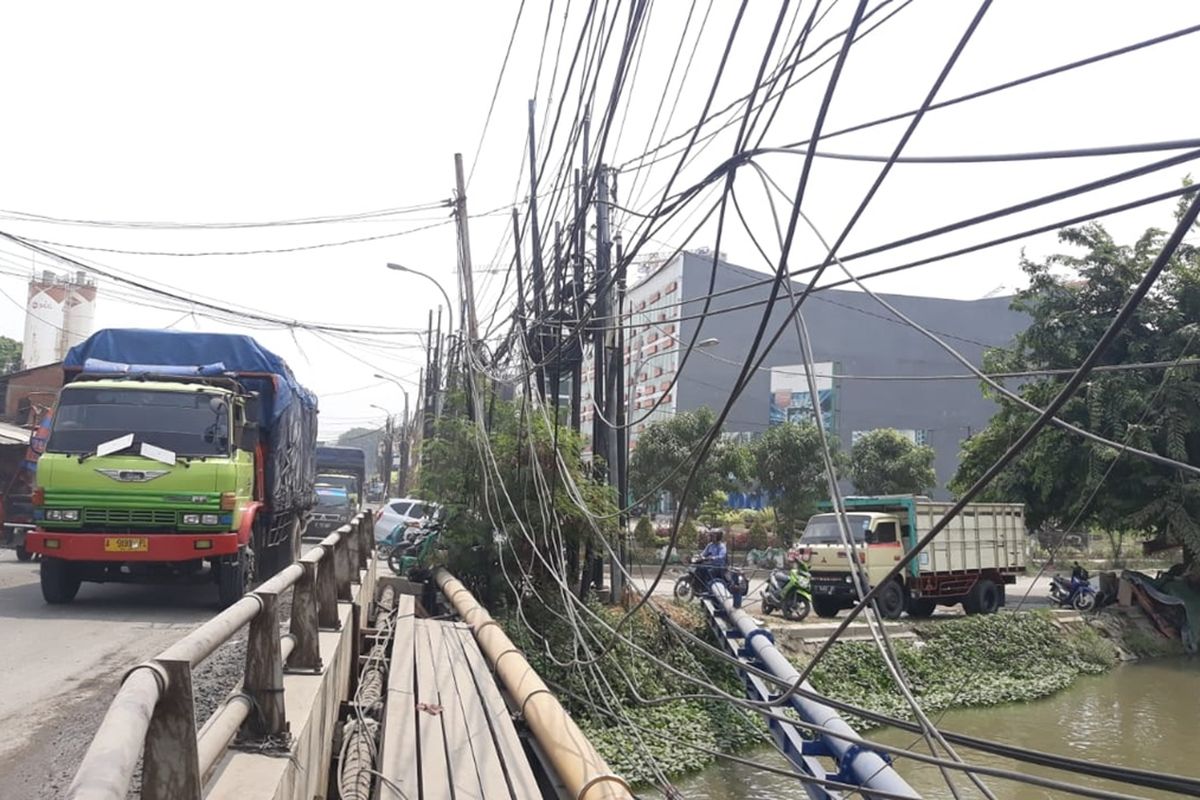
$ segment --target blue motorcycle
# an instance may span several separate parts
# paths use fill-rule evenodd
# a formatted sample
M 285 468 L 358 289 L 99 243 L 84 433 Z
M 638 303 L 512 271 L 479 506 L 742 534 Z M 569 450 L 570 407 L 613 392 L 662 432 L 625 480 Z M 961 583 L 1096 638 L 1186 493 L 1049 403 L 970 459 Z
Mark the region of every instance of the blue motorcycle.
M 1050 590 L 1051 597 L 1061 606 L 1074 608 L 1080 612 L 1086 612 L 1095 608 L 1097 601 L 1097 592 L 1091 585 L 1088 572 L 1076 562 L 1073 566 L 1072 573 L 1069 579 L 1057 574 L 1051 579 Z

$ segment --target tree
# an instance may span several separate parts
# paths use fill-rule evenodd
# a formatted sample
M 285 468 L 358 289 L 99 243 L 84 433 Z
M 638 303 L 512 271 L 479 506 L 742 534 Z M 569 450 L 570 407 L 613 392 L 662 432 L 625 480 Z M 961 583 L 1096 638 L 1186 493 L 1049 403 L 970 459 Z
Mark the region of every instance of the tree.
M 871 431 L 864 435 L 852 446 L 850 458 L 850 477 L 858 493 L 867 495 L 920 494 L 937 483 L 933 465 L 935 453 L 931 447 L 916 444 L 894 429 L 885 428 Z
M 12 372 L 19 371 L 22 366 L 22 351 L 23 347 L 22 343 L 8 337 L 0 336 L 0 374 L 6 374 Z
M 1097 527 L 1109 533 L 1116 551 L 1125 532 L 1151 537 L 1157 546 L 1183 545 L 1191 574 L 1200 575 L 1200 481 L 1191 475 L 1095 444 L 1055 427 L 1048 427 L 980 494 L 981 499 L 1023 502 L 1030 528 Z M 1101 224 L 1060 230 L 1059 241 L 1074 251 L 1035 262 L 1023 258 L 1021 265 L 1031 284 L 1014 298 L 1012 306 L 1030 316 L 1030 324 L 1009 347 L 987 352 L 984 364 L 990 371 L 1072 369 L 1088 353 L 1158 253 L 1166 236 L 1162 230 L 1149 229 L 1132 245 L 1118 245 Z M 1200 384 L 1194 367 L 1093 372 L 1088 383 L 1061 410 L 1058 417 L 1112 440 L 1192 464 L 1200 463 Z M 1101 364 L 1112 365 L 1196 358 L 1200 348 L 1200 256 L 1193 244 L 1178 249 L 1169 267 L 1101 359 Z M 984 430 L 964 444 L 959 468 L 950 489 L 963 493 L 1033 421 L 1034 415 L 998 397 L 1002 405 Z M 1066 376 L 1056 375 L 1027 381 L 1018 392 L 1031 403 L 1045 407 L 1061 388 Z
M 630 483 L 637 497 L 665 491 L 678 501 L 682 497 L 689 473 L 701 443 L 715 423 L 715 413 L 709 408 L 703 407 L 694 411 L 679 413 L 668 419 L 653 423 L 640 435 L 630 461 Z M 713 444 L 696 473 L 696 477 L 687 494 L 684 510 L 686 516 L 693 517 L 704 500 L 719 491 L 731 491 L 737 488 L 748 472 L 745 448 L 735 442 L 720 439 Z
M 780 534 L 787 541 L 816 510 L 817 502 L 828 495 L 828 485 L 822 457 L 819 432 L 813 423 L 788 422 L 771 426 L 749 446 L 754 475 L 761 487 L 771 495 L 779 522 Z M 837 441 L 830 439 L 835 468 L 841 468 L 845 457 L 836 449 Z

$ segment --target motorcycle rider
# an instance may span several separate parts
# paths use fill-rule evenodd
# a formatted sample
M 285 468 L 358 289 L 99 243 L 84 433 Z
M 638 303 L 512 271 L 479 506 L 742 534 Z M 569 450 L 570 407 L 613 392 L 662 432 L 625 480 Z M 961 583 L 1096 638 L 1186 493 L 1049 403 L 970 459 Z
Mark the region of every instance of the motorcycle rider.
M 706 585 L 710 583 L 715 579 L 723 578 L 723 573 L 728 563 L 727 550 L 723 540 L 723 531 L 718 528 L 709 531 L 709 541 L 702 552 L 698 560 L 698 573 Z

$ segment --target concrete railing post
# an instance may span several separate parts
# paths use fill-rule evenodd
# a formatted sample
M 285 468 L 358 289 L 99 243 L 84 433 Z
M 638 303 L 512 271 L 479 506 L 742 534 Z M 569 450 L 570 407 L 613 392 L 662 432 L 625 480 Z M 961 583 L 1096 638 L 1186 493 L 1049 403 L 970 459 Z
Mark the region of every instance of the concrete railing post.
M 334 549 L 334 560 L 337 589 L 337 599 L 341 601 L 348 601 L 352 600 L 351 579 L 351 565 L 349 549 L 349 541 L 352 536 L 349 526 L 344 526 L 338 530 L 339 540 Z
M 155 707 L 147 732 L 144 749 L 141 796 L 142 800 L 200 800 L 202 787 L 197 746 L 195 715 L 190 663 L 186 660 L 158 659 L 157 663 L 167 676 L 165 690 Z
M 323 556 L 317 566 L 317 599 L 319 627 L 326 630 L 340 630 L 340 621 L 337 605 L 337 586 L 335 556 L 335 549 L 333 545 L 322 543 Z
M 360 539 L 360 550 L 359 548 L 360 562 L 359 567 L 362 571 L 367 569 L 372 553 L 374 544 L 373 523 L 373 518 L 372 514 L 364 512 L 361 517 L 358 528 Z
M 319 630 L 319 617 L 316 581 L 317 565 L 310 561 L 301 561 L 300 564 L 304 571 L 303 575 L 294 586 L 292 607 L 289 631 L 295 639 L 295 647 L 289 657 L 286 665 L 289 670 L 306 670 L 319 671 L 322 666 L 319 650 L 318 634 Z
M 254 592 L 263 605 L 250 623 L 247 645 L 245 674 L 243 691 L 253 700 L 253 709 L 242 729 L 258 737 L 283 734 L 287 729 L 283 692 L 283 670 L 277 592 Z
M 347 525 L 345 535 L 349 577 L 352 583 L 359 583 L 360 577 L 360 559 L 359 555 L 360 539 L 359 525 L 354 521 Z

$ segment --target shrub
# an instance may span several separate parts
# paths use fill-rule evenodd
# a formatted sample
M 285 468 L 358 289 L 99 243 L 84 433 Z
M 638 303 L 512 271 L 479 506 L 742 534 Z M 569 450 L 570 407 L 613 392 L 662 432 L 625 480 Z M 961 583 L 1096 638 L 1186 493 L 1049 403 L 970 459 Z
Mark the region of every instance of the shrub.
M 747 543 L 749 548 L 761 550 L 767 548 L 769 544 L 769 537 L 767 529 L 760 520 L 755 520 L 750 525 L 747 536 Z

